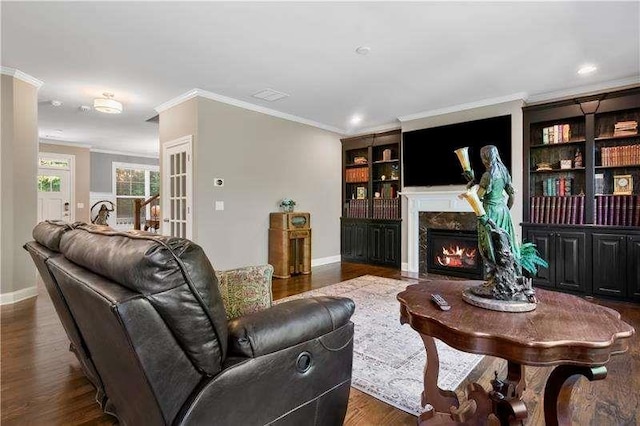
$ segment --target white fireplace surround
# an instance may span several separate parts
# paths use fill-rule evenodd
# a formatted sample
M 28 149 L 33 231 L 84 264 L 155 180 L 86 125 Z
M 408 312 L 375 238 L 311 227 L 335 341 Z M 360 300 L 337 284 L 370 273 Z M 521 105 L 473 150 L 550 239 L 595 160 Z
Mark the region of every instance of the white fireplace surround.
M 466 200 L 457 197 L 466 190 L 466 186 L 453 186 L 446 189 L 430 190 L 410 192 L 403 191 L 400 195 L 407 197 L 407 271 L 412 272 L 419 272 L 419 212 L 474 212 Z

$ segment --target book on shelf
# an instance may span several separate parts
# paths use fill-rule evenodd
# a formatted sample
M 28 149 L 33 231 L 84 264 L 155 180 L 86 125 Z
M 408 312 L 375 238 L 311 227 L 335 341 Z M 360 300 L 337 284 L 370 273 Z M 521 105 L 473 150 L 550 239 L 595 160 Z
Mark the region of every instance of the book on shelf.
M 534 196 L 530 197 L 530 219 L 531 223 L 564 224 L 584 224 L 584 209 L 585 195 L 574 195 L 572 196 Z
M 614 128 L 614 132 L 613 137 L 629 136 L 633 136 L 638 134 L 638 122 L 634 120 L 630 120 L 628 121 L 624 121 L 615 123 Z
M 360 182 L 364 182 L 368 181 L 369 177 L 369 169 L 366 167 L 361 167 L 355 168 L 346 169 L 345 174 L 345 181 L 348 183 Z
M 399 219 L 399 198 L 377 198 L 373 200 L 373 219 Z
M 601 147 L 601 162 L 603 166 L 612 166 L 635 165 L 640 165 L 640 144 L 636 144 L 632 145 L 611 147 Z
M 556 178 L 551 177 L 542 181 L 543 196 L 565 196 L 572 195 L 573 187 L 573 178 L 561 177 L 563 178 Z
M 604 192 L 604 174 L 602 173 L 596 173 L 594 176 L 595 181 L 594 182 L 595 193 L 596 195 L 603 194 Z
M 626 226 L 640 226 L 640 197 L 637 195 L 615 195 L 607 194 L 605 195 L 596 195 L 596 202 L 595 217 L 594 224 L 599 225 Z
M 560 143 L 569 142 L 571 138 L 571 132 L 569 124 L 560 124 L 552 126 L 546 127 L 542 129 L 543 144 L 553 144 Z

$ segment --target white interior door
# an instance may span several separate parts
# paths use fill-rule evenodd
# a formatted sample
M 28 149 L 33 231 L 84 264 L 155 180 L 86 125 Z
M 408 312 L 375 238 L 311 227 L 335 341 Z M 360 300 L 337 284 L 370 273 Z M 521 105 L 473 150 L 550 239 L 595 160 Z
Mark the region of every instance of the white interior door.
M 161 228 L 162 234 L 172 236 L 192 239 L 192 137 L 188 136 L 163 145 L 162 185 L 161 190 L 162 207 L 161 212 L 163 219 Z
M 71 200 L 70 196 L 71 192 L 71 187 L 70 170 L 60 170 L 39 168 L 38 177 L 38 197 L 37 210 L 38 222 L 45 220 L 62 220 L 70 222 L 73 221 Z

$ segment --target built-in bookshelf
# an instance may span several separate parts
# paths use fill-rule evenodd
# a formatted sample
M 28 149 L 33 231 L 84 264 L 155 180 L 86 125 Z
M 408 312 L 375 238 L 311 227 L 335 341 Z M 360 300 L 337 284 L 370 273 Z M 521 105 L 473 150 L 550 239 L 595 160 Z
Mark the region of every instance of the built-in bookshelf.
M 640 86 L 623 90 L 592 94 L 584 97 L 528 106 L 523 109 L 524 171 L 522 236 L 524 240 L 533 242 L 549 264 L 548 268 L 540 268 L 533 280 L 534 285 L 574 293 L 640 301 L 640 136 L 637 131 L 640 120 Z
M 399 190 L 401 183 L 401 136 L 400 129 L 388 132 L 365 135 L 343 139 L 343 183 L 342 200 L 343 206 L 341 222 L 341 255 L 344 260 L 388 265 L 400 267 L 400 238 L 401 206 L 399 198 Z

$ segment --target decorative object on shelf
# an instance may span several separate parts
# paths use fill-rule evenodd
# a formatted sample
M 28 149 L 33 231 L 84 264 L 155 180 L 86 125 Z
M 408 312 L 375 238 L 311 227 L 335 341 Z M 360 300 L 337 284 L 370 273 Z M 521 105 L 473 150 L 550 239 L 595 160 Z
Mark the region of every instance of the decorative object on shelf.
M 574 158 L 574 167 L 578 168 L 583 166 L 583 159 L 582 154 L 579 148 L 577 148 L 576 151 Z
M 295 207 L 296 203 L 293 199 L 288 198 L 284 198 L 279 202 L 279 206 L 282 210 L 284 212 L 293 212 Z
M 392 163 L 391 168 L 390 178 L 395 180 L 399 178 L 399 165 L 397 164 L 393 164 Z
M 560 169 L 571 169 L 572 167 L 572 160 L 568 159 L 564 160 L 560 160 Z
M 596 173 L 594 176 L 595 195 L 599 195 L 604 194 L 604 174 L 602 173 Z
M 541 162 L 536 165 L 536 171 L 551 171 L 552 169 L 550 164 L 545 162 Z
M 467 189 L 460 197 L 466 199 L 475 213 L 478 221 L 478 247 L 487 267 L 487 281 L 479 286 L 469 288 L 463 292 L 463 298 L 467 303 L 487 309 L 506 312 L 527 312 L 536 309 L 535 291 L 532 286 L 531 279 L 522 275 L 523 268 L 530 274 L 535 275 L 538 265 L 547 266 L 546 262 L 540 258 L 534 245 L 528 242 L 521 247 L 515 240 L 515 233 L 509 210 L 513 203 L 514 193 L 509 173 L 502 163 L 496 147 L 491 145 L 481 148 L 481 158 L 487 170 L 482 176 L 480 184 Z M 504 199 L 505 191 L 509 197 L 506 203 Z M 465 164 L 461 162 L 464 171 Z
M 375 192 L 374 194 L 374 198 L 380 198 L 381 196 L 380 192 Z
M 633 195 L 633 175 L 616 175 L 613 177 L 614 183 L 614 195 Z
M 381 175 L 380 179 L 382 180 L 386 180 L 386 175 Z
M 391 149 L 384 149 L 382 153 L 382 160 L 385 161 L 390 161 L 392 152 Z
M 362 165 L 367 164 L 367 158 L 363 156 L 356 156 L 358 157 L 354 157 L 353 164 L 357 164 Z
M 367 197 L 367 188 L 363 186 L 361 186 L 356 188 L 356 198 L 360 200 L 361 199 L 366 199 Z

